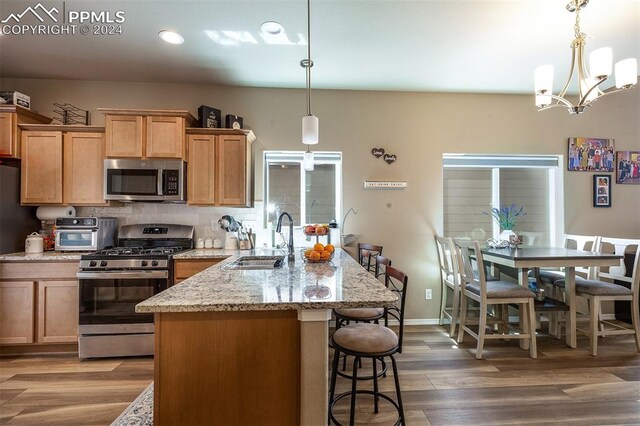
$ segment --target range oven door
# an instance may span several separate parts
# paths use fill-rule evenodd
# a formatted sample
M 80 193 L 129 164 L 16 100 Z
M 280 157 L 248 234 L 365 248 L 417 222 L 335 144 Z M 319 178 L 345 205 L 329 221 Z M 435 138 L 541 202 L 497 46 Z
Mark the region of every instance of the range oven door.
M 118 333 L 153 332 L 153 314 L 135 313 L 135 305 L 166 289 L 169 281 L 169 272 L 165 270 L 153 271 L 98 271 L 86 272 L 82 271 L 77 274 L 79 281 L 79 334 L 105 334 Z

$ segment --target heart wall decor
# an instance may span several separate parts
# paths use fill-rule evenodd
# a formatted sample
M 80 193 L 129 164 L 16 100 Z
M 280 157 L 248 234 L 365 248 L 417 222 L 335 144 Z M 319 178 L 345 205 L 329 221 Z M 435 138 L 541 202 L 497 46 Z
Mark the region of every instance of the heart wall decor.
M 385 154 L 383 158 L 383 159 L 386 163 L 390 165 L 391 164 L 397 160 L 397 156 L 394 154 Z
M 376 157 L 377 158 L 379 158 L 385 154 L 385 150 L 382 148 L 373 148 L 371 151 L 372 155 Z

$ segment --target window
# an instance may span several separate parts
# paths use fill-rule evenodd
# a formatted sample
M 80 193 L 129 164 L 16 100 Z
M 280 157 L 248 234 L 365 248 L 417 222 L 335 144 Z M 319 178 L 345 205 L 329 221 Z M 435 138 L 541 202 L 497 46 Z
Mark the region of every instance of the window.
M 341 180 L 341 153 L 323 152 L 314 152 L 314 171 L 306 171 L 302 168 L 303 152 L 266 151 L 265 156 L 265 224 L 274 222 L 282 212 L 289 212 L 293 217 L 295 227 L 307 224 L 327 223 L 340 217 L 342 193 Z
M 466 236 L 474 239 L 485 240 L 491 237 L 496 238 L 501 231 L 491 217 L 482 213 L 494 207 L 516 204 L 524 207 L 526 214 L 517 224 L 515 232 L 522 236 L 525 244 L 543 246 L 555 246 L 561 240 L 564 230 L 562 182 L 562 158 L 558 156 L 514 156 L 445 154 L 443 158 L 444 174 L 444 235 L 454 237 Z

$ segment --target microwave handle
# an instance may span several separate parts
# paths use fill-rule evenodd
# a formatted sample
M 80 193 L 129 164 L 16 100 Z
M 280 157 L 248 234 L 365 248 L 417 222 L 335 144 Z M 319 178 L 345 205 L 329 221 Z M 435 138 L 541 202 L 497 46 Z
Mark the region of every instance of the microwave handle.
M 165 176 L 164 169 L 158 169 L 157 193 L 159 195 L 164 195 L 164 190 Z

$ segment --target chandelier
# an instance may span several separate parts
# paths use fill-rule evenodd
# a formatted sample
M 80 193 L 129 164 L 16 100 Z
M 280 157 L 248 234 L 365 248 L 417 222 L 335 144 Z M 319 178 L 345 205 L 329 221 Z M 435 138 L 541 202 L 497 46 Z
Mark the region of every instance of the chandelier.
M 619 92 L 633 87 L 637 82 L 637 60 L 633 58 L 621 60 L 615 64 L 615 87 L 602 91 L 599 86 L 608 79 L 612 72 L 612 49 L 607 47 L 594 50 L 589 56 L 589 73 L 585 64 L 584 49 L 586 42 L 586 35 L 580 31 L 580 9 L 586 6 L 590 0 L 571 0 L 566 7 L 569 12 L 575 12 L 576 17 L 574 26 L 575 38 L 571 44 L 572 52 L 572 58 L 569 76 L 563 88 L 557 95 L 553 95 L 553 77 L 554 71 L 552 65 L 543 65 L 536 68 L 534 76 L 535 86 L 535 104 L 539 111 L 557 107 L 566 107 L 570 114 L 580 114 L 596 100 L 604 96 Z M 573 103 L 565 97 L 576 70 L 577 71 L 578 89 L 577 103 Z
M 312 114 L 311 107 L 311 69 L 314 64 L 311 58 L 310 23 L 310 0 L 307 0 L 307 58 L 300 61 L 300 65 L 305 69 L 306 77 L 306 89 L 307 111 L 307 115 L 302 118 L 302 143 L 307 145 L 307 150 L 304 154 L 303 165 L 304 170 L 308 171 L 312 171 L 314 167 L 313 153 L 309 150 L 309 145 L 314 145 L 319 143 L 319 121 L 317 117 Z

